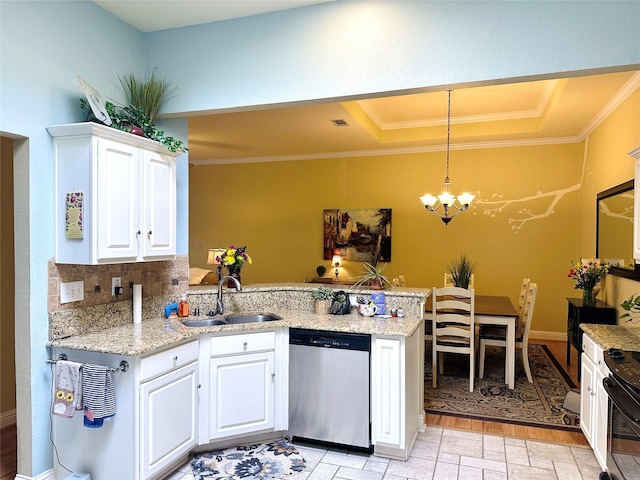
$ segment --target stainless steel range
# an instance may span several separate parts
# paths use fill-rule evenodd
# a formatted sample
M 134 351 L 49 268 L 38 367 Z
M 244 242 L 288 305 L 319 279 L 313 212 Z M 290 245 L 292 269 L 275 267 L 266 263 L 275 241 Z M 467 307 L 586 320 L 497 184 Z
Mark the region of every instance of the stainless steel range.
M 640 352 L 624 351 L 616 349 L 611 349 L 605 353 L 605 362 L 610 371 L 610 376 L 604 379 L 603 383 L 609 397 L 609 424 L 607 461 L 608 478 L 615 480 L 623 480 L 640 479 Z M 601 479 L 606 479 L 607 475 L 602 473 Z

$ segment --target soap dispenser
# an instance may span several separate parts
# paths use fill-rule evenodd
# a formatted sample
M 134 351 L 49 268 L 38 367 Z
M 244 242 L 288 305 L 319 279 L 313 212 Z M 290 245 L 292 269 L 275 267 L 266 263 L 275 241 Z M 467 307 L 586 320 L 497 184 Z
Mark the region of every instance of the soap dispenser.
M 188 317 L 189 315 L 189 305 L 186 294 L 182 294 L 180 300 L 178 304 L 178 316 L 181 317 Z

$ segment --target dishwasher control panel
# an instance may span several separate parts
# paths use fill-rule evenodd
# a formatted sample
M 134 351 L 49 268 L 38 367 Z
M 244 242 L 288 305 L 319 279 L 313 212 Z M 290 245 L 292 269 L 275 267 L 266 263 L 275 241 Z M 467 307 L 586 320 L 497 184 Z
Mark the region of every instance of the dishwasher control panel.
M 370 351 L 371 339 L 369 335 L 344 333 L 303 329 L 290 328 L 289 344 L 294 345 L 299 345 L 315 347 L 333 348 L 362 351 Z

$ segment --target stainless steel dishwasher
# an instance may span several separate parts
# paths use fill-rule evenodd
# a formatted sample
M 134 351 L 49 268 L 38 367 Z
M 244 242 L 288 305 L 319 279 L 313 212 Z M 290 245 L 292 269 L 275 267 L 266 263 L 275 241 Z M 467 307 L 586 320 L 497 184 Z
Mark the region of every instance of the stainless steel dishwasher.
M 289 434 L 300 439 L 313 440 L 371 451 L 370 430 L 370 356 L 371 339 L 369 335 L 340 333 L 291 328 L 290 333 L 290 361 Z

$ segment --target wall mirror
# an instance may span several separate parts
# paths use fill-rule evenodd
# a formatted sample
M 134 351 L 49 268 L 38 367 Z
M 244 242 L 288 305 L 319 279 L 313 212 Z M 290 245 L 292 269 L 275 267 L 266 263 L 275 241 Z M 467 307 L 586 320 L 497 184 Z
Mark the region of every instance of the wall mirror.
M 633 262 L 634 180 L 624 183 L 597 194 L 596 217 L 596 258 L 611 263 L 610 274 L 640 280 L 640 265 Z

